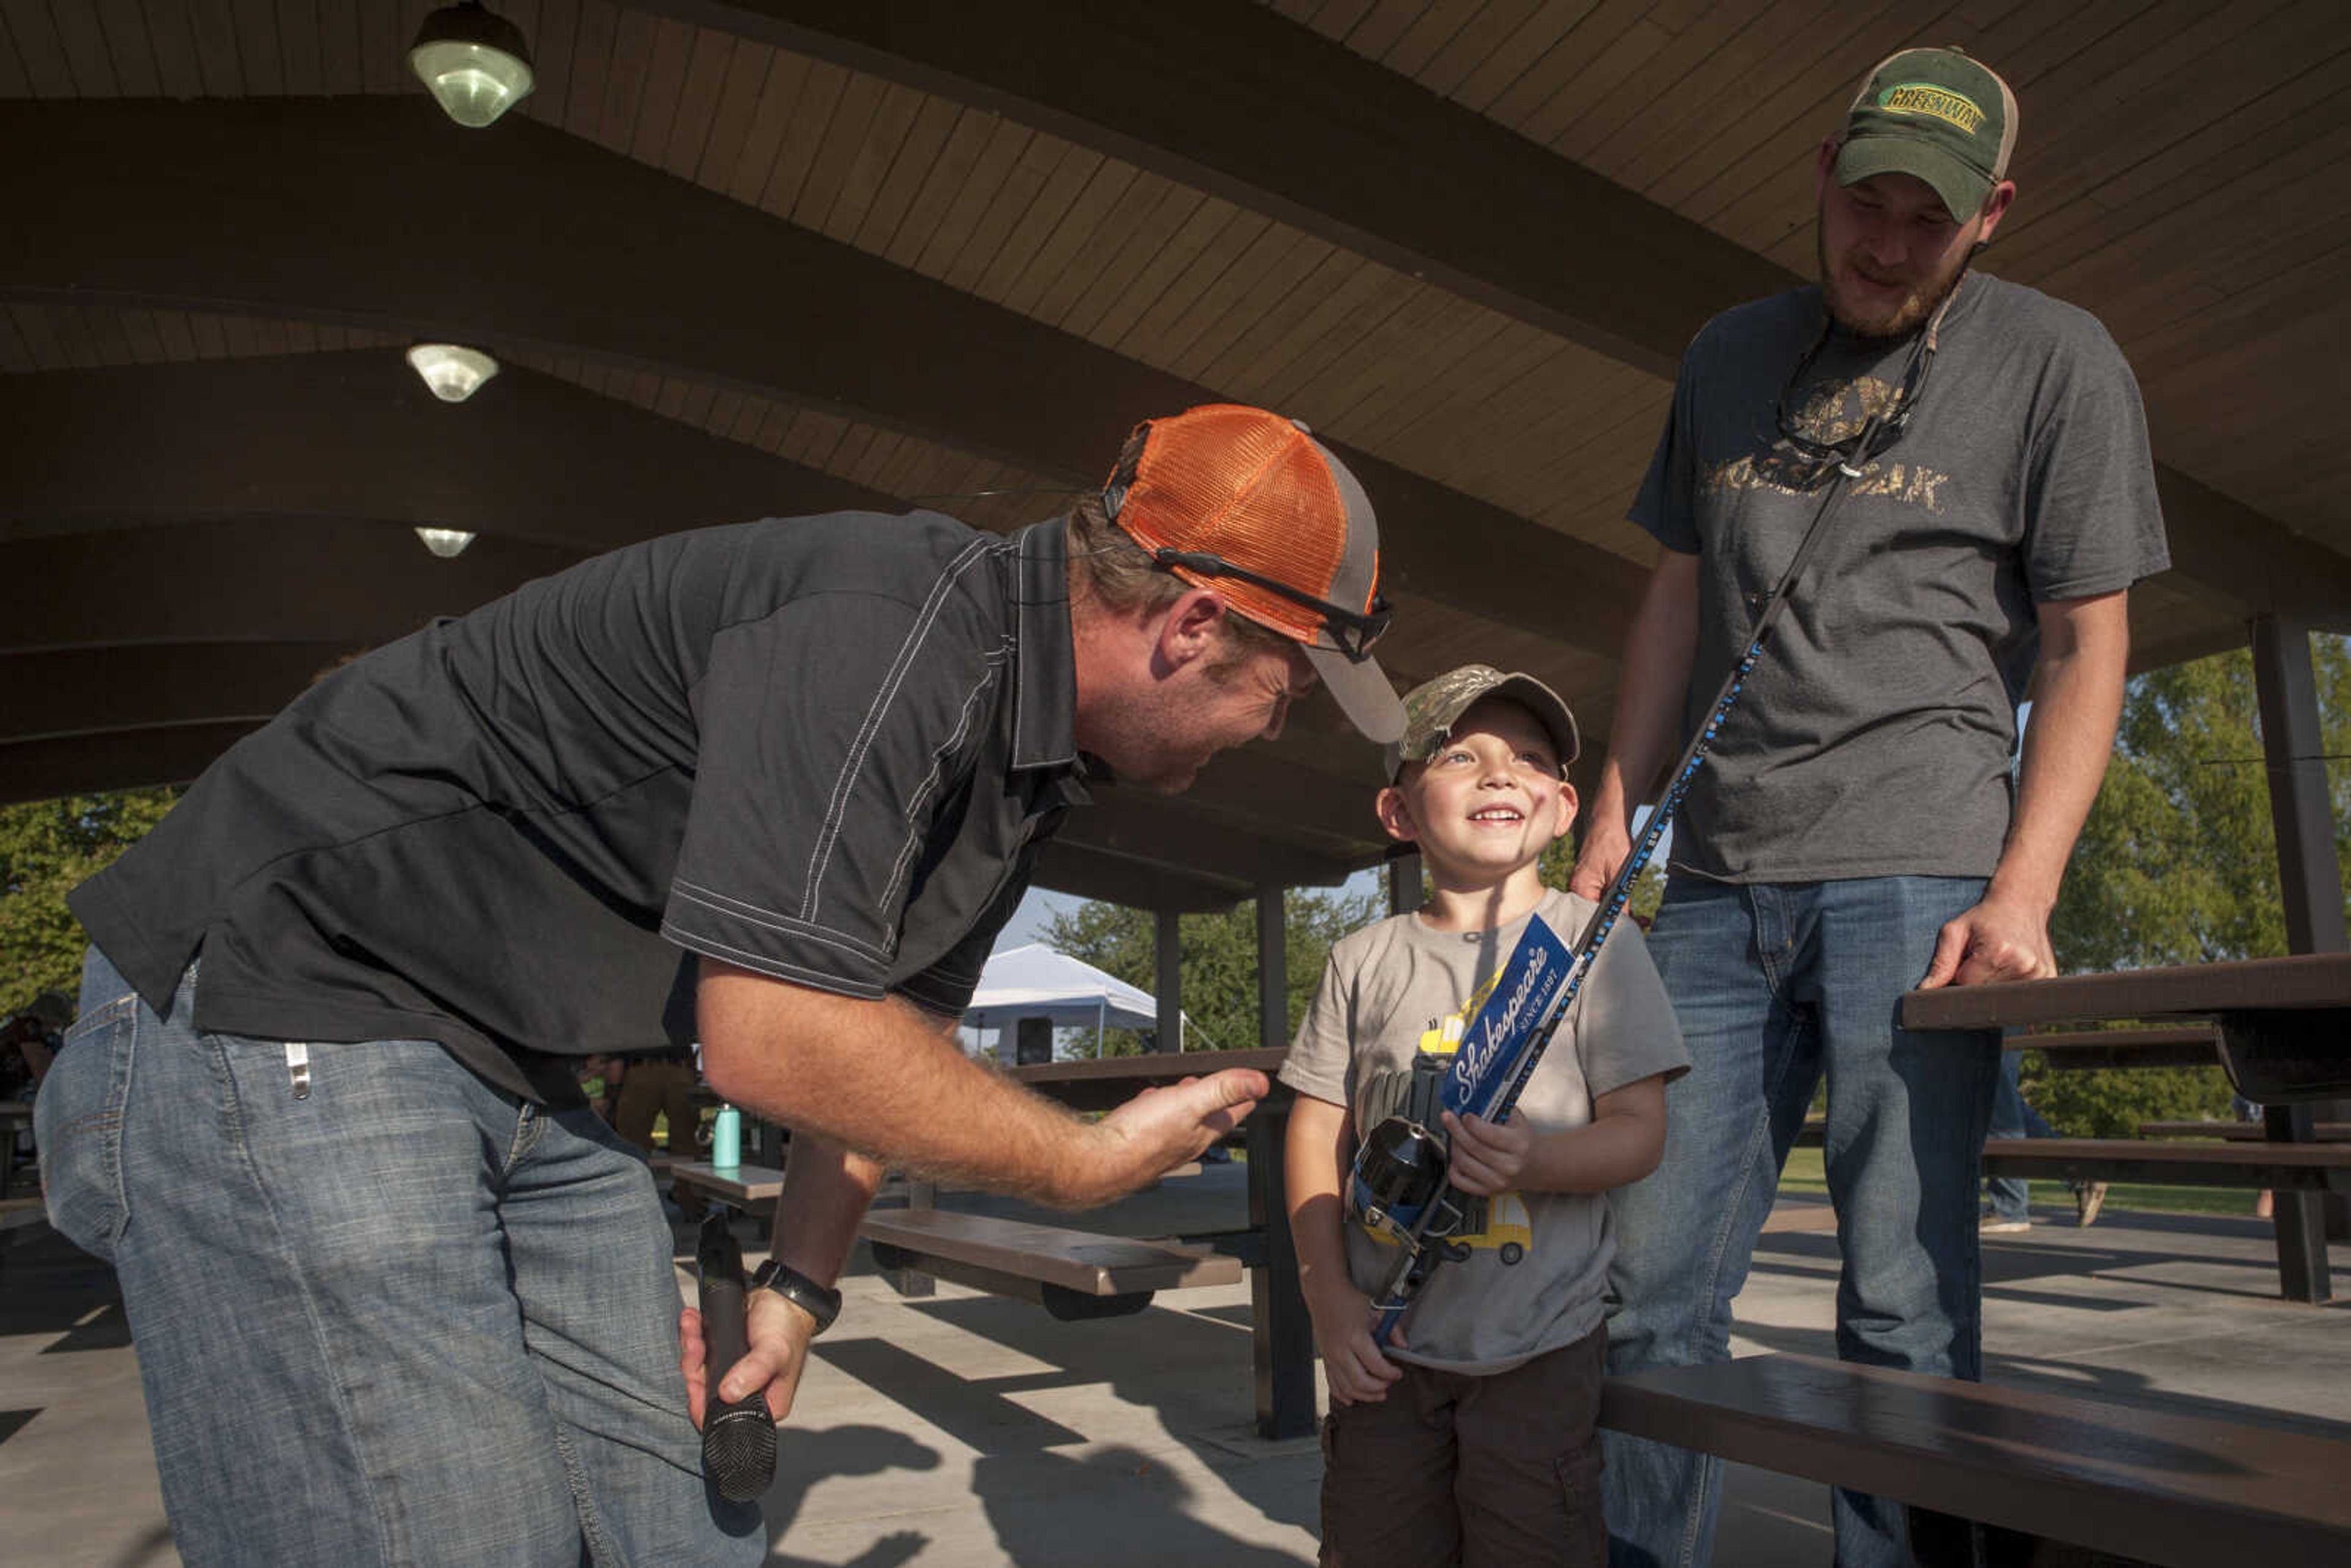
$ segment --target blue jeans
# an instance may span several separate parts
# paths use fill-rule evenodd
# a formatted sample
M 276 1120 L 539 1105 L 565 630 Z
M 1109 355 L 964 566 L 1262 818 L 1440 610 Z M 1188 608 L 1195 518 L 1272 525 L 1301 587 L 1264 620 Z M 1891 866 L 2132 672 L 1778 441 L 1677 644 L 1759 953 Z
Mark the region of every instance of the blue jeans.
M 2003 1051 L 1996 1095 L 1988 1135 L 1996 1138 L 2055 1137 L 2054 1129 L 2022 1098 L 2019 1082 L 2021 1053 Z M 1985 1182 L 1992 1216 L 2005 1221 L 2029 1218 L 2029 1183 L 2024 1178 L 1994 1176 Z
M 1912 877 L 1738 886 L 1673 877 L 1648 942 L 1696 1064 L 1667 1090 L 1667 1137 L 1658 1170 L 1612 1195 L 1618 1247 L 1611 1275 L 1611 1373 L 1728 1360 L 1732 1312 L 1785 1160 L 1822 1075 L 1828 1081 L 1824 1160 L 1844 1262 L 1835 1305 L 1838 1354 L 1857 1363 L 1970 1378 L 1980 1375 L 1980 1274 L 1976 1191 L 1999 1055 L 1997 1033 L 1908 1031 L 1896 1026 L 1897 998 L 1926 973 L 1939 927 L 1981 897 L 1981 880 Z M 1687 1568 L 1708 1561 L 1720 1496 L 1719 1459 L 1608 1432 L 1604 1478 L 1614 1564 Z M 1908 1562 L 1906 1516 L 1899 1505 L 1839 1489 L 1834 1501 L 1837 1562 L 1844 1568 L 1886 1568 Z
M 81 1012 L 37 1103 L 49 1210 L 57 1229 L 117 1269 L 136 1348 L 164 1499 L 184 1562 L 208 1563 L 753 1564 L 766 1554 L 758 1509 L 723 1503 L 706 1489 L 680 1375 L 671 1240 L 645 1165 L 586 1108 L 553 1115 L 487 1086 L 433 1041 L 309 1044 L 308 1089 L 298 1087 L 287 1044 L 193 1030 L 194 967 L 160 1018 L 94 949 L 86 960 Z

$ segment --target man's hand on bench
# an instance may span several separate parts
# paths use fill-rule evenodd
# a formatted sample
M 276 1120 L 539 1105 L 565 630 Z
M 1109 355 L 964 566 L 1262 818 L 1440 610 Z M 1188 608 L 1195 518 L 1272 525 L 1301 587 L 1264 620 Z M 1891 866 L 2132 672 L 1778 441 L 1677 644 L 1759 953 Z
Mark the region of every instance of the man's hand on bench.
M 1197 1158 L 1206 1149 L 1231 1133 L 1270 1091 L 1265 1074 L 1250 1069 L 1230 1069 L 1144 1091 L 1104 1116 L 1080 1148 L 1085 1163 L 1066 1184 L 1061 1199 L 1071 1207 L 1084 1207 L 1105 1203 L 1152 1182 L 1172 1168 Z
M 748 1347 L 746 1355 L 721 1376 L 720 1397 L 731 1404 L 763 1387 L 768 1413 L 780 1425 L 789 1416 L 817 1323 L 811 1314 L 771 1289 L 751 1291 L 745 1305 Z M 682 1310 L 680 1320 L 681 1359 L 686 1387 L 689 1416 L 697 1429 L 702 1427 L 709 1399 L 700 1312 L 689 1307 Z

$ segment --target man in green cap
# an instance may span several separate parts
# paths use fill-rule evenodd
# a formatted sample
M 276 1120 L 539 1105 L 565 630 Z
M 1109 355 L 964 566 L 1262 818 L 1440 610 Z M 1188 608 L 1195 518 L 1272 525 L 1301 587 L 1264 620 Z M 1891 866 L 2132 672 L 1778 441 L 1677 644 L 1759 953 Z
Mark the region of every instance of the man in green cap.
M 2143 413 L 2129 367 L 2096 320 L 2074 307 L 1969 268 L 2011 206 L 2017 102 L 1999 76 L 1955 48 L 1896 53 L 1870 71 L 1816 164 L 1819 283 L 1725 312 L 1686 351 L 1669 418 L 1631 514 L 1663 547 L 1627 643 L 1617 713 L 1572 889 L 1594 897 L 1629 852 L 1629 810 L 1705 715 L 1831 484 L 1846 486 L 1827 536 L 1677 818 L 1667 892 L 1649 942 L 1696 1064 L 1668 1092 L 1667 1145 L 1656 1175 L 1616 1192 L 1612 1371 L 1727 1359 L 1731 1312 L 1788 1150 L 1821 1081 L 1827 1080 L 1825 1166 L 1840 1237 L 1837 1350 L 1853 1362 L 1974 1378 L 1980 1360 L 1977 1173 L 1998 1073 L 1998 1036 L 1900 1029 L 1897 998 L 1912 987 L 1993 982 L 2054 972 L 2046 924 L 2068 853 L 2101 779 L 2123 691 L 2129 585 L 2168 565 Z M 1707 1560 L 1721 1486 L 1717 1461 L 1610 1434 L 1604 1479 L 1616 1562 L 1686 1565 Z M 1843 1490 L 1834 1502 L 1839 1564 L 1910 1562 L 1901 1508 Z M 2030 683 L 2036 705 L 2018 768 L 2018 708 Z

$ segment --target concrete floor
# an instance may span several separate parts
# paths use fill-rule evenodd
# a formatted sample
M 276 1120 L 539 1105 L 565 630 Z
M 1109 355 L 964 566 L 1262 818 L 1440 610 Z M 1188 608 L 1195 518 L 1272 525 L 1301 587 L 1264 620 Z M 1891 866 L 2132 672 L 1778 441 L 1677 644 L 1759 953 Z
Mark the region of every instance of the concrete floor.
M 818 1346 L 767 1506 L 776 1563 L 850 1568 L 1220 1564 L 1264 1568 L 1312 1562 L 1320 1458 L 1312 1439 L 1267 1443 L 1252 1432 L 1246 1286 L 1170 1293 L 1135 1318 L 1065 1325 L 1028 1305 L 944 1286 L 929 1300 L 900 1300 L 870 1270 L 846 1281 L 843 1321 Z M 2051 1208 L 2027 1235 L 1987 1239 L 1987 1344 L 1992 1379 L 2351 1437 L 2351 1309 L 2280 1302 L 2268 1228 L 2258 1221 L 2111 1214 L 2085 1232 Z M 119 1568 L 178 1562 L 161 1509 L 135 1366 L 109 1271 L 53 1236 L 20 1206 L 0 1235 L 0 1560 Z M 1740 1351 L 1830 1352 L 1836 1253 L 1831 1236 L 1767 1235 L 1741 1301 Z M 1740 1568 L 1826 1563 L 1830 1546 L 1823 1489 L 1757 1471 L 1734 1469 L 1716 1561 Z M 1095 1216 L 1101 1227 L 1146 1234 L 1238 1223 L 1241 1168 L 1213 1166 Z

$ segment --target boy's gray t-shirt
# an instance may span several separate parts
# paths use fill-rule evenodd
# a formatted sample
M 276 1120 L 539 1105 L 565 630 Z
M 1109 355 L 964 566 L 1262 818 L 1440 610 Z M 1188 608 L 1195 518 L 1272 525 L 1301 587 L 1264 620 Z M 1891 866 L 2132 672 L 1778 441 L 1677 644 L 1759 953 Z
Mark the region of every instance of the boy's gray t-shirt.
M 1604 1281 L 1614 1245 L 1605 1194 L 1505 1193 L 1489 1199 L 1487 1228 L 1468 1238 L 1471 1258 L 1437 1270 L 1404 1322 L 1395 1359 L 1461 1372 L 1494 1373 L 1581 1339 L 1601 1322 Z M 1414 915 L 1400 915 L 1354 932 L 1332 946 L 1322 979 L 1279 1076 L 1300 1092 L 1350 1108 L 1360 1134 L 1368 1113 L 1365 1094 L 1380 1073 L 1407 1071 L 1416 1052 L 1433 1048 L 1447 1051 L 1445 1020 L 1473 1012 L 1526 929 L 1526 916 L 1494 930 L 1466 934 L 1434 931 Z M 1605 943 L 1560 1034 L 1555 1036 L 1516 1109 L 1540 1133 L 1588 1124 L 1593 1098 L 1655 1074 L 1679 1075 L 1690 1063 L 1675 1016 L 1636 925 L 1625 919 Z M 1396 1253 L 1349 1219 L 1344 1225 L 1352 1278 L 1367 1294 L 1380 1285 Z M 1594 910 L 1589 900 L 1550 890 L 1535 910 L 1564 942 L 1573 942 Z
M 2116 591 L 2168 566 L 2141 402 L 2128 365 L 2091 315 L 2023 287 L 1970 274 L 1950 306 L 1909 426 L 1845 497 L 1675 823 L 1674 868 L 1737 882 L 1803 881 L 1896 874 L 1989 876 L 2010 825 L 2016 711 L 2038 653 L 2037 604 Z M 1670 417 L 1630 517 L 1671 549 L 1700 555 L 1699 641 L 1680 734 L 1695 734 L 1826 492 L 1800 489 L 1776 410 L 1819 440 L 1849 436 L 1901 386 L 1911 349 L 1831 335 L 1797 384 L 1788 383 L 1824 321 L 1819 290 L 1808 287 L 1732 309 L 1703 328 L 1684 357 Z

